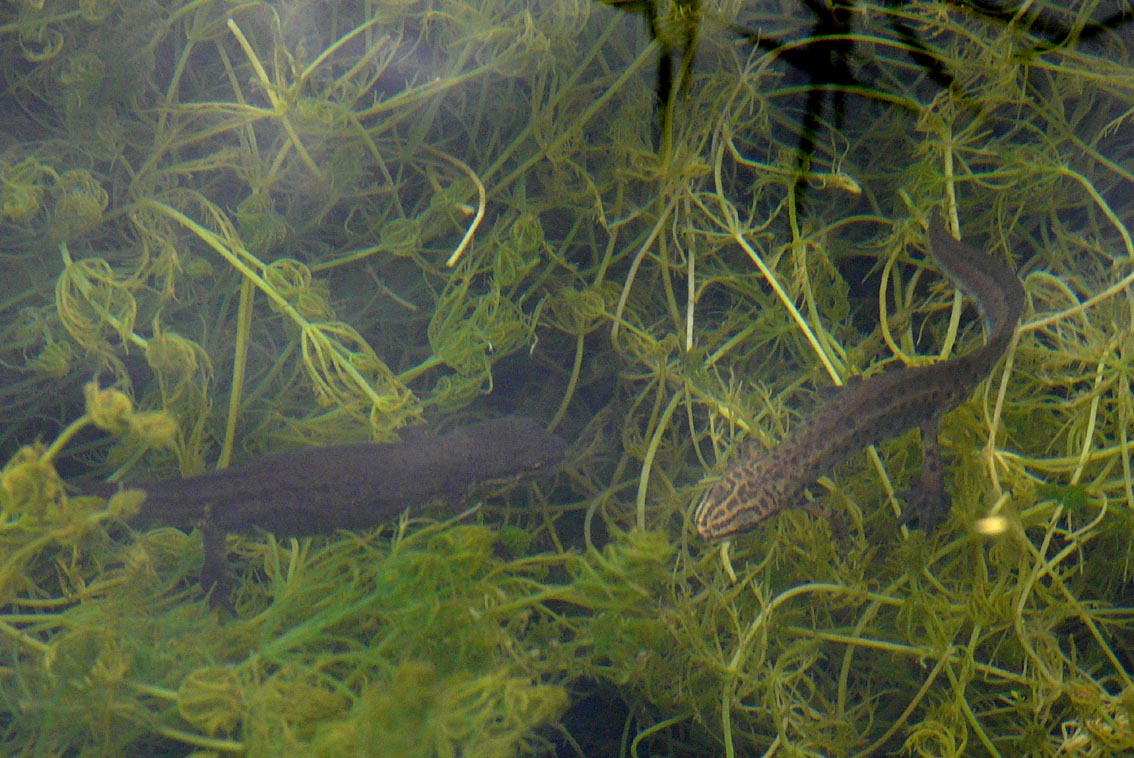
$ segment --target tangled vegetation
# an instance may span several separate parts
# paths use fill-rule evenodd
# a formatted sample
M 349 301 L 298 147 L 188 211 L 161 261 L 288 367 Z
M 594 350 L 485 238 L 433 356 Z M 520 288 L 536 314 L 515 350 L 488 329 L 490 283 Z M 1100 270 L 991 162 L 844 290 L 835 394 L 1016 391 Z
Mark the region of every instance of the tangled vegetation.
M 0 746 L 9 755 L 477 755 L 1105 756 L 1134 751 L 1134 480 L 1129 433 L 1134 412 L 1133 142 L 1134 58 L 1118 35 L 1044 47 L 1020 28 L 937 2 L 856 4 L 855 60 L 875 89 L 849 92 L 845 122 L 817 130 L 804 207 L 795 191 L 798 118 L 807 89 L 776 56 L 711 31 L 717 22 L 753 28 L 774 22 L 731 4 L 675 5 L 651 44 L 633 16 L 580 0 L 225 1 L 8 0 L 0 13 L 0 410 Z M 510 412 L 539 417 L 573 442 L 569 463 L 552 479 L 488 492 L 478 513 L 436 520 L 417 513 L 372 532 L 283 541 L 261 533 L 228 541 L 240 587 L 233 617 L 209 609 L 194 580 L 203 556 L 194 534 L 129 526 L 136 499 L 82 496 L 84 480 L 185 475 L 296 445 L 392 439 L 410 426 Z M 1030 301 L 1017 341 L 991 379 L 943 424 L 954 512 L 932 537 L 897 525 L 900 492 L 919 466 L 916 434 L 879 444 L 812 489 L 838 518 L 791 509 L 723 548 L 698 542 L 687 520 L 709 476 L 739 444 L 773 445 L 809 411 L 820 388 L 859 375 L 970 349 L 980 328 L 922 259 L 922 219 L 943 208 L 967 240 L 1015 263 Z M 698 23 L 698 50 L 658 155 L 652 73 L 665 33 Z M 942 92 L 887 31 L 895 17 L 941 58 L 955 86 Z M 776 38 L 807 26 L 785 0 Z M 1071 24 L 1090 18 L 1097 3 L 1083 2 Z

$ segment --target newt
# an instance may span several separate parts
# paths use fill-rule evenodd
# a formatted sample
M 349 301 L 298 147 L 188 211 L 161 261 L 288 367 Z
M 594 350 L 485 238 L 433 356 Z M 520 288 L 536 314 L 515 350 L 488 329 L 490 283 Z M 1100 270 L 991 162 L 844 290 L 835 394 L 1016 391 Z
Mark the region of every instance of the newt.
M 856 377 L 839 389 L 776 447 L 765 451 L 750 442 L 701 500 L 692 517 L 699 536 L 708 541 L 722 541 L 750 529 L 785 508 L 806 505 L 803 495 L 809 486 L 859 450 L 919 426 L 922 433 L 923 463 L 920 485 L 902 493 L 909 507 L 902 522 L 915 521 L 927 532 L 931 532 L 947 517 L 951 502 L 945 487 L 938 433 L 941 417 L 962 403 L 989 374 L 1011 342 L 1025 305 L 1025 291 L 1015 272 L 1004 263 L 953 238 L 939 218 L 931 220 L 927 234 L 929 257 L 950 282 L 977 303 L 986 335 L 985 344 L 965 354 L 934 364 L 888 371 L 863 380 Z
M 566 457 L 566 443 L 531 419 L 513 416 L 478 422 L 442 436 L 410 433 L 402 442 L 382 444 L 365 443 L 300 449 L 266 456 L 248 463 L 187 478 L 121 486 L 143 491 L 146 498 L 131 522 L 168 525 L 183 529 L 201 528 L 206 554 L 200 582 L 206 590 L 223 583 L 225 568 L 225 535 L 263 530 L 283 537 L 312 535 L 378 526 L 410 508 L 437 500 L 458 503 L 477 485 L 516 477 L 558 465 Z M 121 485 L 105 484 L 96 488 L 96 494 L 113 495 Z

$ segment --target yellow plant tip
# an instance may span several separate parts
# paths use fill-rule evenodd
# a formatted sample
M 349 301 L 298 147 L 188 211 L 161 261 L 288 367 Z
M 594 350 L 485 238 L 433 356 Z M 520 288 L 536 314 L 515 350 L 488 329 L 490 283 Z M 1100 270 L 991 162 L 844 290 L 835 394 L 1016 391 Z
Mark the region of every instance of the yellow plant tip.
M 43 458 L 43 446 L 25 446 L 11 460 L 0 475 L 0 509 L 6 518 L 26 514 L 40 519 L 46 514 L 48 507 L 62 494 L 62 484 L 53 466 Z
M 42 210 L 45 191 L 44 182 L 53 172 L 33 158 L 27 158 L 15 164 L 0 164 L 0 216 L 4 216 L 16 223 L 33 219 Z
M 731 563 L 730 556 L 731 541 L 726 541 L 720 544 L 719 552 L 722 565 L 729 579 L 731 584 L 736 584 L 738 581 L 737 575 Z
M 989 537 L 1000 536 L 1008 531 L 1009 524 L 1007 517 L 997 515 L 982 518 L 977 521 L 974 526 L 974 530 L 980 535 Z
M 125 520 L 132 518 L 140 511 L 146 496 L 144 491 L 135 489 L 128 489 L 117 492 L 108 500 L 107 507 L 108 511 L 112 516 Z
M 112 388 L 101 389 L 96 382 L 88 382 L 84 388 L 84 394 L 86 405 L 86 413 L 97 427 L 105 431 L 116 433 L 120 432 L 130 424 L 130 418 L 133 413 L 133 404 L 129 397 L 120 391 Z
M 148 448 L 161 448 L 170 447 L 173 443 L 178 430 L 177 422 L 172 416 L 164 411 L 147 411 L 131 414 L 127 420 L 131 431 L 139 437 Z
M 860 184 L 851 176 L 842 172 L 837 172 L 833 173 L 827 173 L 817 174 L 809 178 L 813 185 L 821 189 L 832 189 L 841 190 L 857 196 L 862 194 L 862 189 Z

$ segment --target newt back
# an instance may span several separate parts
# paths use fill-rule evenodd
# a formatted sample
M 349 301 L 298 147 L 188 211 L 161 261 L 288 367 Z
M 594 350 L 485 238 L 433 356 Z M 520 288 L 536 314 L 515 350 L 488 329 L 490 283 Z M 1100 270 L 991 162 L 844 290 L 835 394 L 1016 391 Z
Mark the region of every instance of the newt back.
M 931 530 L 949 509 L 936 449 L 936 427 L 941 415 L 958 406 L 988 374 L 1009 345 L 1026 302 L 1023 288 L 1016 274 L 1002 262 L 954 239 L 936 217 L 928 226 L 929 256 L 950 281 L 977 302 L 988 336 L 985 345 L 966 354 L 932 365 L 906 368 L 848 382 L 773 450 L 762 450 L 750 442 L 706 494 L 693 515 L 698 534 L 706 540 L 722 540 L 749 529 L 782 509 L 802 504 L 806 488 L 858 450 L 921 425 L 927 457 L 922 489 L 919 493 L 922 525 Z
M 442 436 L 415 433 L 402 442 L 382 444 L 365 443 L 301 449 L 267 456 L 241 465 L 188 478 L 126 486 L 146 492 L 146 498 L 134 521 L 156 523 L 190 529 L 207 520 L 209 527 L 223 533 L 268 531 L 280 536 L 300 536 L 376 526 L 396 516 L 409 507 L 422 505 L 436 499 L 455 501 L 463 498 L 471 486 L 558 465 L 566 455 L 566 444 L 530 418 L 506 417 L 476 423 Z

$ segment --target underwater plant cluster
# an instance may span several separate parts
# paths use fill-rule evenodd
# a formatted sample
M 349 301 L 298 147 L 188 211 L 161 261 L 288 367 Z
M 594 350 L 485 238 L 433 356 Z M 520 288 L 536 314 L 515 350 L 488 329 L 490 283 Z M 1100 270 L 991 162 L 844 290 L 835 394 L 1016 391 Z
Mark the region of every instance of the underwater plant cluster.
M 809 113 L 816 78 L 790 64 L 815 26 L 806 1 L 650 3 L 651 29 L 624 3 L 493 0 L 6 0 L 0 8 L 0 750 L 5 755 L 234 756 L 1104 756 L 1134 753 L 1134 471 L 1129 433 L 1134 412 L 1134 192 L 1134 44 L 1125 25 L 1080 40 L 1074 31 L 1116 10 L 1103 0 L 1022 3 L 1014 15 L 953 2 L 856 2 L 847 32 L 842 116 Z M 289 539 L 262 532 L 229 536 L 233 612 L 212 608 L 197 581 L 204 557 L 198 536 L 169 526 L 132 524 L 138 495 L 86 496 L 85 483 L 181 477 L 301 446 L 377 441 L 512 413 L 532 417 L 571 442 L 567 462 L 548 479 L 494 483 L 454 510 L 412 512 L 373 530 Z M 722 547 L 697 539 L 690 514 L 712 480 L 743 445 L 774 446 L 814 408 L 824 390 L 895 366 L 928 364 L 980 344 L 980 321 L 925 259 L 924 221 L 935 215 L 1020 273 L 1028 306 L 1014 343 L 986 383 L 942 423 L 952 515 L 931 535 L 898 523 L 921 460 L 916 432 L 856 454 L 812 488 L 813 507 L 788 509 Z M 657 110 L 657 60 L 667 50 L 687 52 L 681 80 Z M 1054 42 L 1028 25 L 1040 13 L 1071 30 Z M 912 38 L 949 76 L 947 87 L 911 54 Z M 774 50 L 728 31 L 763 28 L 780 42 Z M 801 161 L 799 127 L 813 131 Z

